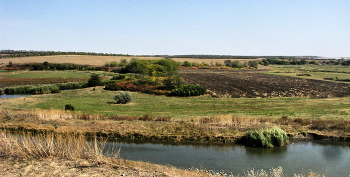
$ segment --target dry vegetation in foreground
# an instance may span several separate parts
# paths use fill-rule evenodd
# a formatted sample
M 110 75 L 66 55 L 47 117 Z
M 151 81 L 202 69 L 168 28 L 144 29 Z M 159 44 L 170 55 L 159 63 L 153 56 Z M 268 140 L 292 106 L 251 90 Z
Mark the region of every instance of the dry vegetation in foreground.
M 107 157 L 102 155 L 102 151 L 104 147 L 104 143 L 98 143 L 95 140 L 92 144 L 87 142 L 84 136 L 70 133 L 66 134 L 43 133 L 37 134 L 28 133 L 16 134 L 12 134 L 2 130 L 0 133 L 0 176 L 212 176 L 209 174 L 198 171 L 188 171 L 177 169 L 172 167 L 132 161 L 118 158 L 118 152 L 112 157 Z

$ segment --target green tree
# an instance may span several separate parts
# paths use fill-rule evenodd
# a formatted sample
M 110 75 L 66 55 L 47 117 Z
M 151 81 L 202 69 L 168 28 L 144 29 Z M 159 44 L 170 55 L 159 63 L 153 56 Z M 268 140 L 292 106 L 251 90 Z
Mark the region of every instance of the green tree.
M 258 66 L 258 61 L 248 61 L 248 67 L 256 68 L 257 70 Z
M 88 87 L 92 87 L 102 85 L 102 80 L 98 74 L 92 74 L 90 77 L 89 81 L 88 79 L 88 83 L 87 85 Z

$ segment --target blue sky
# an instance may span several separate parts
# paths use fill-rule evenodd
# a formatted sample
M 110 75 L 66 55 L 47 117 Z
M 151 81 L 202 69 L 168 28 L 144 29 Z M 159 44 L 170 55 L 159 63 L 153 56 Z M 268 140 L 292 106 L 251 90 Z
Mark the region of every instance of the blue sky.
M 118 53 L 136 55 L 169 54 L 167 55 L 186 54 L 250 55 L 313 55 L 329 57 L 350 57 L 350 0 L 344 0 L 97 0 L 0 0 L 0 49 L 29 50 L 78 51 L 91 52 Z

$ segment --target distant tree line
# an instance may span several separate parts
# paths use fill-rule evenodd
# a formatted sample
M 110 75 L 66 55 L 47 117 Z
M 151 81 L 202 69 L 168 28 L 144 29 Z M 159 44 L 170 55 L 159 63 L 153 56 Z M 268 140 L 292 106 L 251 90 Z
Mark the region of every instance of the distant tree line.
M 84 55 L 103 56 L 130 56 L 126 54 L 113 54 L 103 53 L 85 52 L 76 52 L 72 51 L 68 52 L 56 51 L 40 51 L 28 50 L 30 51 L 24 50 L 1 50 L 0 53 L 0 58 L 9 58 L 22 57 L 41 56 L 60 55 Z
M 248 56 L 240 55 L 187 55 L 139 55 L 117 54 L 104 53 L 86 52 L 80 52 L 70 51 L 66 52 L 60 51 L 47 51 L 25 50 L 1 50 L 0 53 L 0 58 L 10 58 L 21 57 L 40 56 L 61 55 L 84 55 L 105 56 L 125 56 L 146 57 L 153 57 L 174 58 L 188 58 L 209 59 L 251 59 L 264 58 L 268 59 L 272 58 L 285 59 L 309 59 L 318 57 L 316 56 L 252 56 L 246 55 Z
M 248 56 L 238 55 L 143 55 L 141 56 L 148 57 L 155 57 L 174 58 L 189 58 L 208 59 L 251 59 L 266 58 L 270 58 L 287 59 L 306 59 L 315 58 L 318 56 L 252 56 L 246 55 Z
M 42 63 L 36 63 L 18 64 L 14 64 L 10 61 L 8 65 L 6 67 L 2 67 L 2 69 L 7 70 L 27 70 L 25 69 L 32 70 L 84 70 L 103 71 L 107 71 L 108 69 L 108 67 L 98 67 L 87 65 L 77 65 L 73 63 L 50 63 L 46 61 Z
M 298 59 L 287 60 L 283 59 L 272 58 L 270 59 L 264 59 L 259 63 L 262 65 L 263 65 L 267 66 L 271 64 L 272 65 L 299 65 L 312 64 L 319 65 L 320 63 L 315 60 L 309 62 L 305 59 L 296 60 Z M 350 66 L 350 60 L 347 60 L 341 59 L 339 60 L 332 60 L 325 62 L 327 61 L 323 61 L 324 64 L 328 64 L 339 65 L 339 64 L 345 66 Z
M 304 65 L 308 63 L 306 59 L 301 59 L 299 60 L 295 59 L 289 60 L 281 59 L 271 58 L 269 59 L 264 59 L 259 63 L 266 66 L 267 66 L 271 64 L 272 65 Z

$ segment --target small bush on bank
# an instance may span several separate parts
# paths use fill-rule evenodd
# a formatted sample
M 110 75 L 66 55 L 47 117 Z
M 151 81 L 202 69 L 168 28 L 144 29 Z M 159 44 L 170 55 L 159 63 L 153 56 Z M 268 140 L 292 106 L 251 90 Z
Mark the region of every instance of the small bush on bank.
M 132 97 L 130 93 L 128 92 L 121 92 L 113 98 L 115 99 L 113 100 L 116 100 L 116 104 L 125 104 L 131 101 L 132 99 Z
M 73 106 L 70 104 L 66 104 L 65 107 L 66 112 L 67 110 L 70 111 L 74 111 L 74 106 Z
M 247 132 L 246 135 L 244 144 L 255 147 L 266 147 L 283 146 L 287 144 L 289 140 L 286 132 L 279 128 L 276 127 L 274 128 L 262 130 L 252 130 Z
M 73 89 L 78 89 L 83 88 L 86 84 L 86 82 L 71 82 L 67 83 L 60 83 L 56 84 L 59 88 L 60 90 Z
M 171 91 L 170 94 L 172 96 L 178 96 L 185 97 L 194 96 L 198 96 L 202 95 L 206 93 L 206 88 L 203 87 L 198 85 L 183 85 L 178 88 Z

